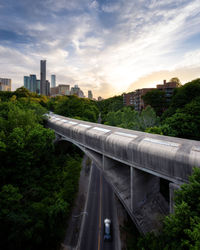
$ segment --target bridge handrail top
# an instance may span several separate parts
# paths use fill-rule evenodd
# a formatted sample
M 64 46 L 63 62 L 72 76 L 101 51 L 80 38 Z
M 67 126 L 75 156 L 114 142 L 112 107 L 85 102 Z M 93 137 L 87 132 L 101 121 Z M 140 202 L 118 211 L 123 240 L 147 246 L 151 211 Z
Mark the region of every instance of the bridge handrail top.
M 170 144 L 170 146 L 178 147 L 179 146 L 183 144 L 189 144 L 193 147 L 195 151 L 200 151 L 200 141 L 194 140 L 175 137 L 163 135 L 155 134 L 134 130 L 128 129 L 112 126 L 81 120 L 76 119 L 63 116 L 56 114 L 52 113 L 46 115 L 57 118 L 56 120 L 59 121 L 64 120 L 69 121 L 72 125 L 77 126 L 81 126 L 87 128 L 88 130 L 92 129 L 101 130 L 109 133 L 123 136 L 128 137 L 132 137 L 134 140 L 137 136 L 139 138 L 143 138 L 144 140 L 145 141 L 154 143 L 158 144 L 162 144 L 162 140 L 164 144 Z

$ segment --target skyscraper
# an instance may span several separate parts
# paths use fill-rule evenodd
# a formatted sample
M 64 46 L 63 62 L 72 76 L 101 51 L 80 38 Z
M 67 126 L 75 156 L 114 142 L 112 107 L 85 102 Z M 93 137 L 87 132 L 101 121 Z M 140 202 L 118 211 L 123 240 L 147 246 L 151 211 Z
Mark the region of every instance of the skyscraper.
M 36 93 L 39 94 L 40 94 L 40 80 L 36 80 L 36 87 L 37 85 L 36 89 Z
M 24 76 L 24 87 L 29 90 L 29 91 L 34 92 L 39 94 L 40 92 L 40 80 L 37 80 L 37 78 L 35 74 L 31 74 L 30 76 Z
M 89 99 L 93 99 L 93 95 L 91 90 L 88 90 L 88 97 Z
M 77 86 L 79 85 L 75 85 L 75 86 L 71 88 L 71 95 L 77 95 L 79 97 L 84 98 L 84 94 L 82 90 Z
M 47 79 L 45 83 L 45 90 L 46 88 L 45 92 L 46 91 L 45 95 L 48 96 L 50 96 L 50 83 Z
M 46 90 L 47 92 L 46 83 L 46 60 L 41 60 L 40 63 L 40 75 L 41 73 L 40 77 L 41 75 L 40 80 L 40 94 L 45 95 L 47 95 Z
M 30 77 L 28 76 L 24 76 L 24 87 L 29 90 L 30 90 Z
M 56 87 L 56 75 L 51 75 L 51 87 Z
M 37 81 L 36 77 L 37 76 L 33 74 L 31 75 L 30 76 L 30 91 L 32 92 L 36 92 L 37 86 L 36 79 Z

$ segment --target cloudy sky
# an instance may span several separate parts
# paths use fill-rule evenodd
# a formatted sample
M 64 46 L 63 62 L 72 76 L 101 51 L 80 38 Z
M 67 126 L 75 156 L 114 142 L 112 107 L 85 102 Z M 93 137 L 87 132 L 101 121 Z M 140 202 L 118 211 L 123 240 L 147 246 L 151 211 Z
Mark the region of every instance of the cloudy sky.
M 166 79 L 176 76 L 184 83 L 200 76 L 200 0 L 0 0 L 0 77 L 12 78 L 13 90 L 23 84 L 23 75 L 35 74 L 39 77 L 40 59 L 47 59 L 47 75 L 50 80 L 50 74 L 57 74 L 57 84 L 77 84 L 86 92 L 90 88 L 96 96 L 107 97 L 134 89 L 145 87 L 152 87 Z

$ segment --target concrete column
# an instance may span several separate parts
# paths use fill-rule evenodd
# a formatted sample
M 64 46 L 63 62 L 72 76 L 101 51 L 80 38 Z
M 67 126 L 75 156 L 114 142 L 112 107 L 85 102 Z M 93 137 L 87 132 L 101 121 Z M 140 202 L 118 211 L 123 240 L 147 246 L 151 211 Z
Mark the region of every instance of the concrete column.
M 174 201 L 175 191 L 181 188 L 180 187 L 179 185 L 174 183 L 170 183 L 169 186 L 170 191 L 169 189 L 170 193 L 170 205 L 169 203 L 170 209 L 170 213 L 174 213 L 174 207 L 175 203 Z
M 151 175 L 151 174 L 144 172 L 133 167 L 131 167 L 131 173 L 130 177 L 131 185 L 131 207 L 132 211 L 139 208 L 140 207 L 146 202 L 149 197 L 154 195 L 158 193 L 160 189 L 160 181 L 159 177 Z
M 130 166 L 127 165 L 105 156 L 103 158 L 103 169 L 104 175 L 109 183 L 111 184 L 115 193 L 125 206 L 131 211 L 131 204 L 130 185 Z

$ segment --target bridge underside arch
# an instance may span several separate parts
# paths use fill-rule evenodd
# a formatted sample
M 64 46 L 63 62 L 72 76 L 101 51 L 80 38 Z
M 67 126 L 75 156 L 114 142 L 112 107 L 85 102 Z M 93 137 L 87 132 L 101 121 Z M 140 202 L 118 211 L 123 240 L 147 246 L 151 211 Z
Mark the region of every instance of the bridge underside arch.
M 54 143 L 60 143 L 65 142 L 66 144 L 73 145 L 80 149 L 80 151 L 86 154 L 97 166 L 97 167 L 101 169 L 102 161 L 102 155 L 87 149 L 84 147 L 78 144 L 73 141 L 63 137 L 57 136 L 56 137 L 56 141 L 55 139 Z

